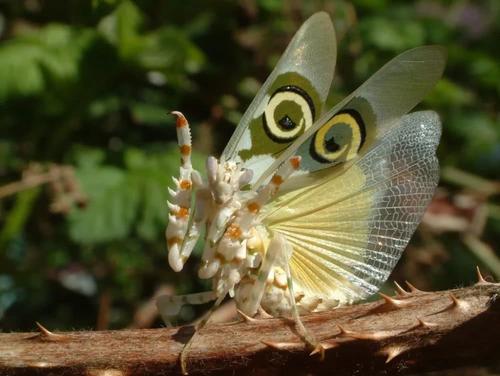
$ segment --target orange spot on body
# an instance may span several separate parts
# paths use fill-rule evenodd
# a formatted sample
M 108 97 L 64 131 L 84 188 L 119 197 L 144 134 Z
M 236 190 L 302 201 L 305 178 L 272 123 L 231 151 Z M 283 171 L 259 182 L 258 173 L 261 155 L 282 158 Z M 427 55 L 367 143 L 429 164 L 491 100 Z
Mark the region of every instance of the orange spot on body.
M 167 239 L 167 243 L 168 247 L 170 247 L 176 244 L 180 244 L 182 243 L 182 239 L 178 237 L 172 237 Z
M 258 213 L 260 209 L 260 205 L 258 203 L 254 202 L 250 202 L 247 206 L 248 211 L 254 214 Z
M 176 214 L 177 217 L 180 218 L 185 218 L 189 216 L 189 209 L 184 207 L 180 207 L 180 208 Z
M 295 156 L 290 159 L 290 162 L 293 168 L 296 170 L 300 167 L 301 157 L 299 156 Z
M 182 190 L 187 190 L 191 189 L 192 185 L 192 182 L 188 180 L 182 179 L 184 180 L 181 180 L 179 185 Z
M 241 238 L 242 234 L 241 227 L 236 224 L 231 224 L 227 229 L 225 234 L 229 237 L 234 240 Z
M 217 261 L 218 260 L 221 265 L 225 265 L 226 264 L 226 260 L 224 256 L 222 254 L 218 253 L 216 253 L 214 257 Z M 208 263 L 207 264 L 208 266 Z
M 231 260 L 231 264 L 234 266 L 238 266 L 241 265 L 243 260 L 236 258 L 235 258 Z
M 188 156 L 191 152 L 191 147 L 188 145 L 181 145 L 180 148 L 180 153 L 184 156 Z
M 273 184 L 278 186 L 282 184 L 284 180 L 283 179 L 280 175 L 274 175 L 271 180 L 271 181 Z

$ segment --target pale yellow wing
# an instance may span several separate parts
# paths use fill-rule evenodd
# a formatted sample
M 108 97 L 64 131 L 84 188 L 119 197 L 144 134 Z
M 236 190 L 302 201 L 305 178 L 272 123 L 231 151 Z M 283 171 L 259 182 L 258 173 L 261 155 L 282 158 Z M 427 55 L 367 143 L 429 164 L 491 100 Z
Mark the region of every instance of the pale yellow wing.
M 263 222 L 271 232 L 278 232 L 286 237 L 294 249 L 291 261 L 291 271 L 295 287 L 308 295 L 338 300 L 342 303 L 349 303 L 372 295 L 388 277 L 416 228 L 425 209 L 431 199 L 438 181 L 439 167 L 435 153 L 441 133 L 439 117 L 433 112 L 417 112 L 402 117 L 394 127 L 382 138 L 377 140 L 369 151 L 358 159 L 317 172 L 314 184 L 284 193 L 265 208 Z

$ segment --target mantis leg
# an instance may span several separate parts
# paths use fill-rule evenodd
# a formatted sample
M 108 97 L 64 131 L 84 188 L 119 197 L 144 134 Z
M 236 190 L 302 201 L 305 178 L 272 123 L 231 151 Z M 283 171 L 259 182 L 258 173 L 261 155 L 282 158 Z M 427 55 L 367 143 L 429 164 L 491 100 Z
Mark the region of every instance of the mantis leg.
M 248 300 L 243 303 L 240 308 L 247 316 L 253 317 L 257 312 L 260 306 L 261 301 L 264 294 L 268 278 L 272 270 L 272 267 L 275 266 L 277 260 L 280 253 L 283 249 L 282 245 L 283 237 L 273 237 L 269 245 L 261 266 L 259 270 L 257 278 L 253 284 Z
M 181 352 L 180 356 L 180 360 L 181 370 L 183 375 L 188 375 L 187 368 L 187 363 L 186 363 L 188 351 L 189 351 L 193 343 L 195 338 L 201 329 L 203 329 L 208 322 L 210 318 L 213 313 L 220 305 L 228 292 L 218 297 L 214 304 L 209 311 L 205 313 L 201 320 L 195 325 L 195 331 L 194 333 L 185 345 Z
M 175 189 L 169 188 L 170 201 L 168 202 L 169 212 L 168 216 L 169 220 L 165 233 L 167 243 L 167 247 L 169 251 L 168 258 L 169 263 L 173 270 L 178 272 L 183 269 L 185 259 L 181 254 L 181 248 L 188 230 L 189 219 L 191 215 L 191 199 L 193 188 L 193 183 L 192 178 L 193 170 L 191 162 L 191 152 L 192 146 L 189 125 L 185 117 L 180 112 L 174 111 L 173 114 L 177 117 L 176 122 L 176 128 L 181 158 L 180 174 L 179 179 L 173 178 L 175 185 Z
M 194 305 L 204 304 L 208 302 L 212 301 L 216 299 L 216 294 L 212 291 L 205 292 L 197 293 L 186 295 L 177 295 L 179 296 L 163 295 L 159 296 L 156 301 L 157 308 L 161 315 L 163 320 L 167 326 L 170 326 L 170 318 L 178 315 L 183 305 L 187 304 Z
M 283 254 L 287 257 L 286 258 L 283 263 L 284 268 L 287 278 L 287 284 L 289 292 L 291 311 L 292 317 L 295 323 L 298 333 L 302 338 L 306 344 L 316 351 L 320 353 L 321 358 L 325 357 L 324 356 L 324 351 L 322 347 L 318 342 L 309 332 L 302 323 L 297 307 L 293 285 L 293 280 L 291 274 L 290 267 L 288 262 L 292 254 L 293 249 L 288 242 L 284 238 L 280 236 L 282 239 L 284 250 Z

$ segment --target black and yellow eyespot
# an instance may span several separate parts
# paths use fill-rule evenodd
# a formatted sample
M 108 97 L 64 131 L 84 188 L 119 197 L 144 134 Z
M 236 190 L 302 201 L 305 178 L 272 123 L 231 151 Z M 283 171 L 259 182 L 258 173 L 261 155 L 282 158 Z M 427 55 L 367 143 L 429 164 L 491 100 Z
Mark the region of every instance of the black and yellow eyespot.
M 366 138 L 366 128 L 360 113 L 352 109 L 339 112 L 333 116 L 315 133 L 310 146 L 310 152 L 312 157 L 317 161 L 321 163 L 329 163 L 345 161 L 352 159 L 357 154 L 364 143 Z
M 266 107 L 263 116 L 263 123 L 266 134 L 274 141 L 280 143 L 286 143 L 291 142 L 311 126 L 315 118 L 315 111 L 314 104 L 310 96 L 298 86 L 289 85 L 278 88 L 272 95 Z

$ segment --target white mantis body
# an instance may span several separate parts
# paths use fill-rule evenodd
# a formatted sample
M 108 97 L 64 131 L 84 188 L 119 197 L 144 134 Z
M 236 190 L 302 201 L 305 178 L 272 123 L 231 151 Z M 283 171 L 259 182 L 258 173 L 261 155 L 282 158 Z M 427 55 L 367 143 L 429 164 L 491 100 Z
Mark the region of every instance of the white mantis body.
M 248 109 L 220 158 L 208 157 L 206 165 L 207 181 L 191 166 L 191 136 L 187 119 L 179 112 L 175 112 L 178 142 L 182 158 L 179 179 L 174 178 L 175 188 L 170 190 L 169 219 L 166 235 L 169 252 L 168 261 L 174 272 L 182 270 L 204 228 L 204 247 L 198 274 L 199 278 L 212 280 L 212 291 L 182 296 L 161 296 L 156 303 L 165 321 L 178 313 L 183 304 L 201 304 L 215 300 L 214 308 L 197 325 L 197 332 L 205 325 L 211 312 L 228 295 L 235 299 L 237 307 L 244 315 L 253 316 L 261 309 L 273 316 L 292 316 L 297 324 L 298 332 L 306 343 L 322 353 L 322 347 L 301 323 L 299 314 L 330 309 L 362 299 L 376 292 L 389 275 L 414 231 L 434 191 L 438 178 L 438 165 L 435 152 L 440 136 L 440 121 L 434 112 L 406 113 L 420 101 L 440 77 L 444 68 L 445 55 L 441 47 L 427 46 L 407 51 L 388 63 L 352 94 L 329 111 L 322 111 L 332 78 L 336 52 L 334 28 L 327 14 L 319 13 L 308 19 L 294 37 L 284 54 Z M 186 374 L 185 357 L 191 340 L 181 354 L 181 367 Z

